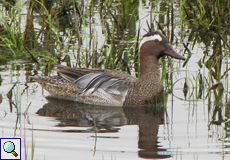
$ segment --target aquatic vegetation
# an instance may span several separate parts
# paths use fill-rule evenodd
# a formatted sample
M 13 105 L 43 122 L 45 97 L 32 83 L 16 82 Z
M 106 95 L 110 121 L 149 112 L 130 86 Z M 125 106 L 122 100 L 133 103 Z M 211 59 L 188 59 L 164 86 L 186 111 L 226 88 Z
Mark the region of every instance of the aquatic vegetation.
M 213 1 L 196 1 L 186 0 L 184 4 L 182 5 L 185 13 L 185 20 L 187 24 L 191 31 L 190 31 L 188 40 L 193 41 L 192 45 L 198 42 L 199 43 L 201 42 L 205 44 L 205 51 L 203 52 L 204 56 L 200 61 L 204 63 L 205 67 L 209 69 L 211 75 L 218 83 L 226 75 L 230 68 L 226 68 L 223 74 L 221 69 L 224 58 L 226 56 L 223 50 L 225 49 L 229 50 L 230 48 L 227 42 L 228 36 L 230 32 L 229 28 L 230 26 L 230 1 L 221 1 L 217 0 Z M 211 47 L 212 51 L 209 51 Z

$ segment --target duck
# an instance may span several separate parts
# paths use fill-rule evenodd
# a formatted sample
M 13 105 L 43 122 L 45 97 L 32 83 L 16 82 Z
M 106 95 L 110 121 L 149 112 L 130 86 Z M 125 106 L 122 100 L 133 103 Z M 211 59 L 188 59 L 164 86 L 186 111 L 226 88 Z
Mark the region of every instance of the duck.
M 176 52 L 168 42 L 165 36 L 160 31 L 153 31 L 144 35 L 139 44 L 140 74 L 138 78 L 124 72 L 107 69 L 85 68 L 74 68 L 68 67 L 58 64 L 54 64 L 54 69 L 60 74 L 56 76 L 36 76 L 32 77 L 36 81 L 46 90 L 50 93 L 50 96 L 55 98 L 74 101 L 87 104 L 107 106 L 139 106 L 156 103 L 156 99 L 162 99 L 164 91 L 163 83 L 158 72 L 158 62 L 161 57 L 165 56 L 169 56 L 177 59 L 186 60 L 186 58 Z

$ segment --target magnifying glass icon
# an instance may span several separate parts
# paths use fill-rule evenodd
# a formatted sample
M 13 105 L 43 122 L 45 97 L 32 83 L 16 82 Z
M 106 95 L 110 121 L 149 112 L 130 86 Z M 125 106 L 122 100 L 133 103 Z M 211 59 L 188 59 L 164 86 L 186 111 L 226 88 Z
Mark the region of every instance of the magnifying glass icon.
M 4 143 L 3 147 L 4 151 L 8 153 L 12 153 L 16 158 L 18 155 L 15 151 L 15 146 L 13 142 L 9 141 L 8 141 Z

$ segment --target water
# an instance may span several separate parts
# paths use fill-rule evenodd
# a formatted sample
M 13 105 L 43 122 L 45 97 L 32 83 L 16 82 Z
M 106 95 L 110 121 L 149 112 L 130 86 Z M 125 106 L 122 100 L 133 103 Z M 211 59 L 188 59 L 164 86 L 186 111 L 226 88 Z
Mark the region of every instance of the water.
M 153 110 L 147 107 L 109 107 L 85 105 L 73 102 L 48 98 L 49 93 L 42 89 L 39 84 L 30 80 L 29 76 L 36 73 L 38 67 L 33 63 L 22 63 L 18 61 L 11 64 L 2 65 L 0 73 L 2 80 L 0 88 L 0 93 L 3 97 L 3 101 L 0 105 L 0 136 L 5 138 L 18 137 L 22 138 L 22 159 L 33 159 L 77 159 L 86 160 L 93 159 L 98 160 L 159 159 L 170 159 L 168 160 L 189 159 L 195 160 L 210 159 L 217 160 L 230 158 L 229 119 L 230 116 L 229 107 L 226 103 L 229 95 L 228 86 L 229 79 L 227 74 L 221 81 L 225 89 L 221 101 L 223 105 L 219 105 L 213 90 L 209 93 L 209 90 L 216 81 L 210 74 L 210 70 L 204 67 L 200 68 L 197 64 L 200 59 L 206 60 L 210 57 L 204 57 L 205 45 L 196 43 L 194 47 L 189 47 L 192 53 L 192 56 L 187 65 L 183 68 L 183 62 L 176 60 L 172 60 L 172 65 L 167 66 L 164 71 L 161 65 L 160 72 L 162 76 L 165 72 L 169 75 L 172 71 L 172 76 L 167 80 L 163 80 L 166 87 L 166 92 L 170 91 L 170 85 L 167 89 L 168 83 L 174 84 L 171 92 L 168 96 L 166 107 L 158 106 Z M 157 21 L 166 21 L 165 16 L 162 20 L 163 11 L 159 13 L 154 13 L 149 4 L 155 4 L 155 9 L 160 10 L 161 3 L 150 3 L 148 0 L 144 3 L 139 2 L 138 11 L 139 19 L 132 20 L 133 28 L 126 30 L 127 41 L 122 41 L 116 45 L 128 43 L 125 50 L 128 54 L 135 41 L 133 38 L 140 23 L 142 27 L 140 31 L 141 37 L 146 32 L 143 30 L 148 28 L 146 22 L 155 16 Z M 106 38 L 102 31 L 100 20 L 100 11 L 94 10 L 95 23 L 92 23 L 94 32 L 98 40 L 98 51 L 102 47 Z M 187 42 L 186 31 L 182 32 L 179 24 L 174 31 L 177 37 L 177 42 L 173 46 L 179 53 L 184 54 L 183 42 Z M 198 97 L 199 81 L 198 76 L 200 72 L 205 83 L 200 100 Z M 68 50 L 73 64 L 79 65 L 74 56 L 78 56 L 73 48 L 78 48 L 74 45 Z M 11 109 L 7 94 L 16 82 L 17 83 L 13 90 L 13 94 L 12 98 L 13 104 Z M 89 38 L 84 38 L 81 51 L 90 48 L 88 44 Z M 222 74 L 228 67 L 228 57 L 226 56 L 222 65 Z M 185 79 L 187 77 L 188 93 L 185 99 L 183 91 Z M 90 27 L 86 25 L 82 34 L 86 37 L 89 37 Z M 133 75 L 135 74 L 134 66 L 131 62 L 129 66 Z M 179 13 L 175 11 L 175 21 L 179 23 Z M 45 74 L 40 68 L 37 74 Z M 179 4 L 174 4 L 174 8 L 178 9 Z M 108 24 L 113 27 L 111 20 L 108 20 Z M 228 49 L 225 48 L 224 54 L 228 54 Z M 85 52 L 83 52 L 81 56 L 84 58 Z M 213 48 L 209 48 L 211 54 Z M 51 75 L 57 74 L 51 71 Z M 82 66 L 88 66 L 83 63 Z M 185 57 L 188 56 L 186 51 Z M 186 36 L 179 36 L 182 34 Z
M 34 157 L 37 159 L 74 159 L 78 158 L 83 159 L 131 159 L 154 158 L 181 159 L 229 159 L 230 147 L 228 135 L 224 123 L 220 125 L 211 124 L 211 114 L 207 106 L 207 100 L 189 100 L 185 101 L 169 96 L 166 111 L 162 106 L 158 106 L 154 111 L 144 107 L 108 107 L 84 105 L 73 102 L 65 101 L 49 98 L 44 98 L 49 94 L 44 90 L 35 82 L 27 82 L 28 88 L 24 85 L 26 82 L 28 71 L 24 70 L 23 64 L 20 71 L 12 71 L 12 67 L 2 72 L 3 81 L 0 90 L 3 97 L 3 101 L 0 105 L 0 115 L 1 137 L 7 138 L 12 137 L 22 137 L 22 159 L 25 159 L 25 149 L 27 157 L 31 156 L 32 140 L 35 145 L 34 150 Z M 14 106 L 11 114 L 10 111 L 9 101 L 6 96 L 7 93 L 16 81 L 20 81 L 14 89 L 14 94 L 13 101 L 21 106 L 20 113 L 18 117 Z M 183 97 L 182 89 L 175 89 L 174 94 L 179 97 Z M 31 103 L 27 113 L 23 114 L 30 103 Z M 17 101 L 14 97 L 19 97 Z M 95 131 L 95 124 L 97 128 Z

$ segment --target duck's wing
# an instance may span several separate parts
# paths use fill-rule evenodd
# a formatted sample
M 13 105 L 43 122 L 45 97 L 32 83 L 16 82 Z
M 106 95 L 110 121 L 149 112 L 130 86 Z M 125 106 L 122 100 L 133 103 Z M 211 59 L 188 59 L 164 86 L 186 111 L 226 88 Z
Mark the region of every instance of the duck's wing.
M 79 78 L 85 75 L 92 73 L 104 73 L 105 71 L 101 69 L 96 69 L 80 68 L 72 68 L 57 64 L 55 64 L 54 67 L 55 67 L 54 69 L 61 74 L 62 77 L 70 81 L 71 82 L 75 81 Z
M 81 89 L 79 95 L 82 97 L 87 97 L 87 99 L 93 99 L 97 97 L 97 99 L 101 99 L 113 101 L 119 101 L 119 103 L 123 103 L 123 102 L 128 90 L 134 86 L 136 82 L 137 78 L 134 77 L 126 73 L 121 72 L 119 71 L 105 70 L 97 69 L 75 68 L 71 68 L 59 65 L 55 66 L 55 70 L 59 72 L 62 77 L 71 83 L 72 83 Z M 96 102 L 91 102 L 94 103 Z

